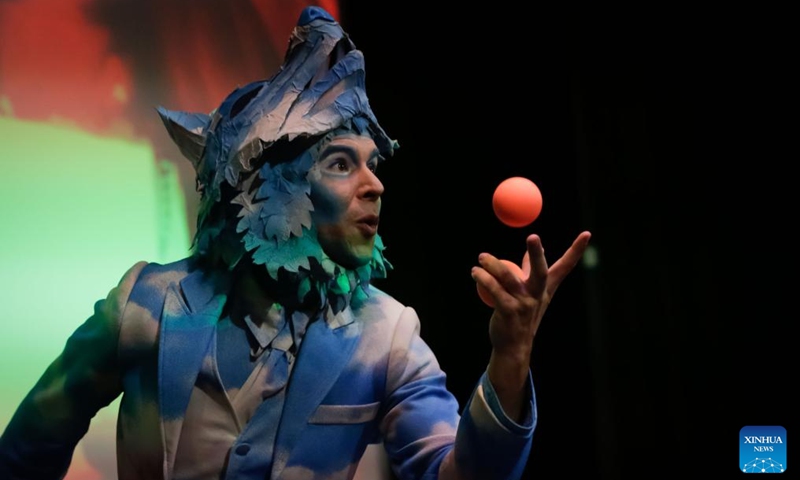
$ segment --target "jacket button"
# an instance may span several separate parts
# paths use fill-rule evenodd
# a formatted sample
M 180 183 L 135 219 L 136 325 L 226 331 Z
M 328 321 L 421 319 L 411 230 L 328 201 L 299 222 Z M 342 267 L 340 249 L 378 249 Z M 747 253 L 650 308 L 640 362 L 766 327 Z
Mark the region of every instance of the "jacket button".
M 242 456 L 246 455 L 249 451 L 250 450 L 250 446 L 246 444 L 241 444 L 236 447 L 235 452 L 238 455 Z

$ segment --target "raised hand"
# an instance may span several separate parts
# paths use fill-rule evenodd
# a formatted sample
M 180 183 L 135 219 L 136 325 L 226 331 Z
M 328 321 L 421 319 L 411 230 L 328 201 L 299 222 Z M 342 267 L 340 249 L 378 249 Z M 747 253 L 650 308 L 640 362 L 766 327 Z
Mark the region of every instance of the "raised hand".
M 535 336 L 545 312 L 559 286 L 577 264 L 586 249 L 591 236 L 590 232 L 584 231 L 578 235 L 569 248 L 552 266 L 548 267 L 540 237 L 534 233 L 526 238 L 527 250 L 522 265 L 524 277 L 520 278 L 497 258 L 485 252 L 479 255 L 479 266 L 473 267 L 472 278 L 490 294 L 494 302 L 494 309 L 489 326 L 489 335 L 493 347 L 488 369 L 489 378 L 496 390 L 507 415 L 516 419 L 520 414 L 530 363 L 530 357 Z

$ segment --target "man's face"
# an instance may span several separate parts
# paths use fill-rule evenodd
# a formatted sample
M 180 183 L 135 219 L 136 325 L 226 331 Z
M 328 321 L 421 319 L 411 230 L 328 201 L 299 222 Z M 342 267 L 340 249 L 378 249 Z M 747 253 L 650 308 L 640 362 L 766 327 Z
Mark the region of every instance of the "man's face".
M 318 240 L 326 254 L 337 263 L 347 268 L 353 268 L 367 264 L 372 257 L 384 187 L 375 174 L 380 156 L 375 143 L 370 137 L 353 134 L 344 134 L 335 137 L 323 148 L 315 165 L 311 168 L 307 177 L 311 186 L 311 199 L 315 210 L 310 214 L 318 232 Z

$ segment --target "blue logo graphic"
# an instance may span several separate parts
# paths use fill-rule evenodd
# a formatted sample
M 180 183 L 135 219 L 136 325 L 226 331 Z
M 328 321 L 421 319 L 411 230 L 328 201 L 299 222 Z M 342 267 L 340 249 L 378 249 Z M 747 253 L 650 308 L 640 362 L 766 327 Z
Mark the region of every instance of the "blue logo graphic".
M 739 455 L 740 469 L 745 473 L 783 473 L 787 467 L 787 448 L 786 429 L 780 426 L 745 426 L 740 431 L 739 438 L 740 448 Z

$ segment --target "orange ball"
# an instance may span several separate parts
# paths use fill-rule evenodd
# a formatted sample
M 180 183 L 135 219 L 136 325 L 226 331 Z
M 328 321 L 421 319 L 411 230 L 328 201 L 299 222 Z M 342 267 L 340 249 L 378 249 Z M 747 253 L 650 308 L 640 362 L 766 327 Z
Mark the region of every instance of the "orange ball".
M 490 293 L 484 288 L 480 284 L 476 284 L 477 286 L 477 292 L 479 296 L 484 303 L 490 307 L 494 307 L 493 299 Z M 500 260 L 509 267 L 513 272 L 519 276 L 519 278 L 524 279 L 524 274 L 520 266 L 508 260 L 502 259 Z
M 494 213 L 501 222 L 510 227 L 523 227 L 532 223 L 541 213 L 543 201 L 539 188 L 531 180 L 521 177 L 511 177 L 500 183 L 493 194 L 492 202 Z

